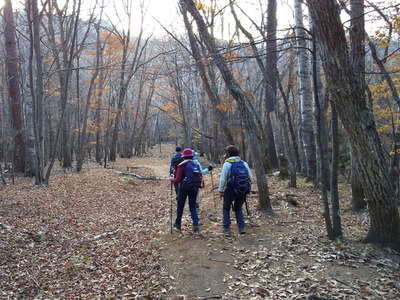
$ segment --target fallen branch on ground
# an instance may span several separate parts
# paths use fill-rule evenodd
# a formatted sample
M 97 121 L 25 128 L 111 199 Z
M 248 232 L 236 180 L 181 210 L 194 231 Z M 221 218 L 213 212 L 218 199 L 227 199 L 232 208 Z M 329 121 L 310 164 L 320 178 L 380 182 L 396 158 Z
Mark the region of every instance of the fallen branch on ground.
M 166 177 L 162 177 L 150 176 L 148 177 L 139 175 L 134 173 L 119 171 L 114 171 L 114 172 L 120 175 L 135 177 L 135 178 L 143 180 L 153 180 L 157 181 L 164 180 L 168 180 L 171 178 Z
M 45 238 L 45 233 L 43 232 L 34 233 L 21 229 L 4 224 L 0 223 L 0 229 L 2 229 L 15 233 L 19 233 L 27 235 L 37 242 L 43 241 Z
M 218 262 L 223 263 L 231 264 L 235 262 L 232 261 L 220 260 L 212 258 L 209 258 L 210 261 Z
M 95 236 L 94 237 L 92 240 L 96 240 L 111 236 L 115 235 L 119 232 L 117 231 L 119 230 L 112 232 L 107 232 L 100 234 L 99 234 Z

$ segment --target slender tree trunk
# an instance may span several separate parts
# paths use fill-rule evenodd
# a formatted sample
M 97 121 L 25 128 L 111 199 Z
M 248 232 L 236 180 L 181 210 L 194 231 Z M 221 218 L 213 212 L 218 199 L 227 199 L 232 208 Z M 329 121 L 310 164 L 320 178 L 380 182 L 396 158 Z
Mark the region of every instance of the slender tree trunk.
M 294 5 L 296 32 L 296 37 L 298 50 L 298 62 L 299 68 L 298 73 L 299 89 L 300 99 L 301 121 L 302 140 L 304 145 L 304 149 L 306 157 L 306 162 L 307 178 L 312 181 L 314 181 L 316 177 L 316 154 L 313 127 L 313 111 L 310 75 L 309 65 L 309 57 L 307 48 L 306 33 L 304 29 L 302 5 L 302 0 L 294 0 Z
M 72 64 L 78 30 L 78 24 L 80 19 L 81 0 L 77 0 L 78 4 L 74 3 L 73 12 L 73 20 L 71 23 L 69 33 L 71 41 L 68 48 L 65 42 L 65 34 L 64 30 L 60 30 L 62 40 L 65 47 L 62 50 L 63 61 L 62 65 L 58 56 L 57 46 L 52 20 L 53 16 L 51 11 L 53 8 L 50 4 L 47 13 L 49 27 L 48 27 L 49 31 L 47 33 L 52 42 L 52 49 L 58 71 L 60 86 L 60 95 L 61 93 L 60 102 L 60 117 L 54 139 L 53 151 L 50 154 L 50 162 L 45 174 L 45 183 L 48 184 L 51 173 L 55 160 L 61 131 L 67 130 L 66 119 L 68 96 L 68 91 L 70 80 L 70 76 L 72 72 Z M 70 155 L 70 152 L 67 152 L 66 155 Z
M 289 162 L 289 174 L 290 178 L 289 183 L 289 187 L 293 188 L 297 187 L 297 170 L 299 169 L 300 163 L 297 141 L 296 137 L 294 133 L 291 116 L 288 104 L 288 96 L 290 93 L 291 87 L 290 83 L 291 71 L 290 67 L 288 77 L 289 77 L 288 90 L 286 94 L 282 85 L 281 80 L 278 80 L 278 84 L 282 97 L 284 104 L 283 112 L 280 115 L 280 119 L 282 124 L 283 136 L 283 141 L 286 152 Z M 290 132 L 291 139 L 289 139 L 289 134 Z
M 339 153 L 340 148 L 339 141 L 339 135 L 338 118 L 336 108 L 332 102 L 332 118 L 331 122 L 332 140 L 332 154 L 330 186 L 331 195 L 332 213 L 333 237 L 342 237 L 342 231 L 340 211 L 340 206 L 338 188 L 338 175 Z
M 97 36 L 96 49 L 96 60 L 95 71 L 92 76 L 90 82 L 89 87 L 86 98 L 86 102 L 83 119 L 82 132 L 79 137 L 77 155 L 77 162 L 76 169 L 79 173 L 82 169 L 87 142 L 86 140 L 87 136 L 87 126 L 89 109 L 91 102 L 92 93 L 95 86 L 95 81 L 97 78 L 99 73 L 99 69 L 101 53 L 102 49 L 100 39 L 100 29 L 101 15 L 100 20 L 96 27 Z
M 330 215 L 329 203 L 327 190 L 328 190 L 329 181 L 327 175 L 328 162 L 325 155 L 326 151 L 326 145 L 323 138 L 327 135 L 326 129 L 324 125 L 324 113 L 323 108 L 321 104 L 320 93 L 318 89 L 318 78 L 319 74 L 317 70 L 317 55 L 316 38 L 314 33 L 314 37 L 312 43 L 312 52 L 313 78 L 314 96 L 316 116 L 316 132 L 317 148 L 319 155 L 320 161 L 318 165 L 319 169 L 319 186 L 321 193 L 321 198 L 323 206 L 323 214 L 325 222 L 328 237 L 329 237 L 332 241 L 335 237 L 333 233 L 332 223 Z M 315 28 L 312 29 L 315 31 Z
M 44 154 L 44 123 L 43 100 L 44 96 L 43 85 L 43 81 L 42 54 L 40 44 L 40 28 L 41 14 L 39 14 L 37 0 L 30 0 L 32 13 L 33 44 L 34 51 L 35 57 L 36 75 L 35 96 L 34 100 L 35 108 L 34 114 L 35 138 L 36 151 L 37 159 L 38 166 L 36 174 L 36 184 L 42 184 L 44 180 L 44 167 L 45 163 Z
M 72 147 L 70 137 L 70 121 L 69 123 L 71 113 L 69 107 L 67 107 L 66 110 L 65 117 L 62 123 L 62 141 L 61 145 L 62 157 L 62 168 L 66 168 L 67 169 L 72 167 L 72 163 L 71 148 Z M 66 94 L 65 97 L 69 97 Z
M 30 38 L 29 49 L 28 65 L 27 69 L 29 84 L 30 92 L 30 96 L 23 96 L 25 99 L 24 107 L 25 105 L 26 137 L 26 162 L 25 175 L 30 177 L 36 176 L 36 184 L 39 184 L 37 179 L 38 167 L 36 135 L 35 116 L 35 91 L 33 73 L 33 52 L 34 54 L 33 43 L 32 20 L 30 3 L 27 1 L 25 4 L 25 8 L 27 16 L 28 24 L 28 28 L 27 32 Z M 23 80 L 21 85 L 24 86 Z M 24 72 L 21 70 L 21 75 Z
M 288 76 L 289 78 L 288 91 L 286 94 L 280 80 L 278 80 L 279 91 L 280 90 L 284 104 L 284 110 L 286 115 L 291 141 L 293 148 L 294 153 L 296 170 L 300 172 L 301 166 L 299 150 L 299 147 L 297 142 L 297 138 L 294 130 L 293 121 L 290 111 L 289 104 L 289 98 L 291 90 L 291 78 L 292 70 L 291 66 L 293 65 L 292 63 L 290 67 L 289 65 L 289 72 Z
M 104 145 L 102 148 L 102 142 L 101 138 L 103 130 L 101 125 L 102 119 L 102 115 L 101 110 L 102 112 L 103 99 L 105 83 L 105 74 L 104 70 L 100 70 L 99 84 L 98 88 L 97 97 L 95 117 L 96 125 L 96 137 L 95 158 L 97 163 L 101 164 Z M 100 54 L 100 64 L 102 65 L 104 64 L 103 57 L 103 50 Z M 104 138 L 103 140 L 103 145 L 104 143 Z
M 11 110 L 11 122 L 13 134 L 14 146 L 14 155 L 13 159 L 14 163 L 14 170 L 17 172 L 25 172 L 25 149 L 23 121 L 21 102 L 21 95 L 18 68 L 18 61 L 19 61 L 16 44 L 16 30 L 11 0 L 5 0 L 4 11 L 3 9 L 4 25 L 4 37 L 6 57 L 7 81 L 9 101 Z
M 243 91 L 234 78 L 225 61 L 218 50 L 214 38 L 213 40 L 208 32 L 207 27 L 203 19 L 192 0 L 181 0 L 180 3 L 184 14 L 188 10 L 195 20 L 201 37 L 205 43 L 212 57 L 214 62 L 220 71 L 225 83 L 231 94 L 236 101 L 240 112 L 243 123 L 248 135 L 250 145 L 252 149 L 252 155 L 254 160 L 254 164 L 259 194 L 259 206 L 261 210 L 272 212 L 272 208 L 270 200 L 267 179 L 263 166 L 262 153 L 256 131 L 258 127 L 254 118 L 254 112 L 250 111 L 248 106 L 250 102 L 245 95 Z
M 133 156 L 133 149 L 136 143 L 137 137 L 137 130 L 140 112 L 140 106 L 141 108 L 143 90 L 144 86 L 143 81 L 144 74 L 142 72 L 141 77 L 141 78 L 139 82 L 139 89 L 137 97 L 136 109 L 132 127 L 132 132 L 130 136 L 130 142 L 128 151 L 128 157 L 129 155 Z
M 266 45 L 266 71 L 265 75 L 266 81 L 266 90 L 265 88 L 266 96 L 265 100 L 266 102 L 266 121 L 265 125 L 267 140 L 267 151 L 269 160 L 273 169 L 277 169 L 279 166 L 277 154 L 273 129 L 271 119 L 271 114 L 273 114 L 275 110 L 277 93 L 277 79 L 278 75 L 277 62 L 278 61 L 277 54 L 277 41 L 276 37 L 277 27 L 277 0 L 268 0 L 267 13 L 267 28 L 266 36 L 267 40 Z
M 154 78 L 151 86 L 149 91 L 147 92 L 149 93 L 147 97 L 145 102 L 145 106 L 143 116 L 143 121 L 135 147 L 135 155 L 139 155 L 143 154 L 142 144 L 143 146 L 144 144 L 145 130 L 147 126 L 148 122 L 148 118 L 149 108 L 153 97 L 155 80 Z
M 267 37 L 260 27 L 256 27 L 260 33 L 267 41 L 267 55 L 265 63 L 262 60 L 257 47 L 253 36 L 241 23 L 235 11 L 233 0 L 231 0 L 230 3 L 231 11 L 238 27 L 248 39 L 263 77 L 264 81 L 265 105 L 266 109 L 265 118 L 265 131 L 262 125 L 260 127 L 260 132 L 265 143 L 267 160 L 266 165 L 266 170 L 270 167 L 275 169 L 279 167 L 276 149 L 276 146 L 271 117 L 274 112 L 276 103 L 277 85 L 278 74 L 277 65 L 277 54 L 276 31 L 277 26 L 276 13 L 276 1 L 272 0 L 268 2 Z

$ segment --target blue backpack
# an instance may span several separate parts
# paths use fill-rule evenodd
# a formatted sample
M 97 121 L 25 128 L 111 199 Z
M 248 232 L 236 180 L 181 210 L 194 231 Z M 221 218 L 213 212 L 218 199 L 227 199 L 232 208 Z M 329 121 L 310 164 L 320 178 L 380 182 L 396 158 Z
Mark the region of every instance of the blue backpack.
M 182 182 L 182 186 L 187 190 L 196 190 L 200 188 L 202 184 L 202 175 L 201 170 L 199 165 L 192 161 L 186 162 L 184 174 L 185 176 Z
M 239 161 L 235 162 L 231 162 L 230 176 L 227 183 L 227 188 L 233 191 L 235 194 L 240 195 L 245 195 L 250 193 L 251 189 L 251 182 L 248 170 L 247 169 L 243 162 L 244 161 Z

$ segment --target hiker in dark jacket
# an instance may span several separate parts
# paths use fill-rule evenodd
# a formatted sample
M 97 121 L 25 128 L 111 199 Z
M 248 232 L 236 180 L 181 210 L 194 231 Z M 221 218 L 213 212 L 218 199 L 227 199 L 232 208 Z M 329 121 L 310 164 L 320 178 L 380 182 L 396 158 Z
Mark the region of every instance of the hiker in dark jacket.
M 239 149 L 235 146 L 231 145 L 225 149 L 227 158 L 223 165 L 220 178 L 219 189 L 221 199 L 223 199 L 223 232 L 227 235 L 231 234 L 231 227 L 230 212 L 231 206 L 235 213 L 240 235 L 246 233 L 242 207 L 246 200 L 246 196 L 250 191 L 252 174 L 248 164 L 240 159 L 239 154 Z
M 178 146 L 176 146 L 176 152 L 172 157 L 170 161 L 170 165 L 169 172 L 170 177 L 174 177 L 176 170 L 176 168 L 181 161 L 183 160 L 182 157 L 182 147 Z M 178 193 L 178 184 L 174 184 L 175 192 L 177 196 Z
M 175 184 L 179 184 L 178 194 L 177 201 L 177 213 L 176 220 L 174 226 L 175 230 L 181 231 L 181 222 L 184 208 L 187 197 L 189 200 L 189 207 L 191 215 L 193 226 L 193 231 L 198 234 L 199 230 L 199 219 L 197 214 L 196 205 L 196 198 L 198 191 L 201 186 L 202 182 L 202 178 L 201 171 L 198 165 L 193 160 L 193 151 L 189 148 L 183 149 L 182 158 L 184 159 L 178 166 L 176 171 L 175 178 L 171 180 Z

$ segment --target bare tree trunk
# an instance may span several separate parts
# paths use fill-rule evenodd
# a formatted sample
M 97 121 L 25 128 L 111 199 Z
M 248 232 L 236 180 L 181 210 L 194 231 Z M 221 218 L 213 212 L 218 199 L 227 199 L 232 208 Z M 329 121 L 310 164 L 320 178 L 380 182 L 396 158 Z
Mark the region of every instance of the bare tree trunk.
M 351 52 L 353 67 L 355 71 L 356 78 L 359 82 L 361 89 L 365 91 L 366 86 L 364 73 L 365 71 L 365 41 L 364 0 L 350 0 L 351 12 L 351 27 L 350 31 L 351 45 Z M 357 169 L 358 167 L 356 154 L 353 150 L 353 146 L 351 146 L 351 178 L 352 200 L 352 207 L 353 211 L 360 211 L 366 207 L 366 203 L 364 199 L 364 193 L 361 182 L 357 173 Z M 364 91 L 363 97 L 365 100 L 365 93 Z
M 268 0 L 267 13 L 266 52 L 267 50 L 265 67 L 266 66 L 265 80 L 266 79 L 265 85 L 266 121 L 265 125 L 267 141 L 267 151 L 269 160 L 273 169 L 279 168 L 279 166 L 277 154 L 273 129 L 271 119 L 271 114 L 273 114 L 275 110 L 277 93 L 277 78 L 278 74 L 277 63 L 278 59 L 277 54 L 277 41 L 276 37 L 277 27 L 277 0 Z
M 294 130 L 293 121 L 290 111 L 289 104 L 289 98 L 292 91 L 292 85 L 291 80 L 293 69 L 294 64 L 292 55 L 290 55 L 289 63 L 288 78 L 288 83 L 287 92 L 285 93 L 281 80 L 278 77 L 278 87 L 283 99 L 284 107 L 284 111 L 287 119 L 287 123 L 290 135 L 291 142 L 293 149 L 294 156 L 295 162 L 295 171 L 301 171 L 301 166 L 299 150 L 299 146 L 297 142 L 297 138 Z
M 183 13 L 186 13 L 187 9 L 195 20 L 198 28 L 199 33 L 206 45 L 225 82 L 225 83 L 231 94 L 236 101 L 246 130 L 249 138 L 249 143 L 252 149 L 252 152 L 259 194 L 259 206 L 261 210 L 272 212 L 272 208 L 270 200 L 267 179 L 263 166 L 262 153 L 256 131 L 257 127 L 256 121 L 254 119 L 254 112 L 249 109 L 250 102 L 245 95 L 242 89 L 237 83 L 222 56 L 218 51 L 214 38 L 213 40 L 208 32 L 207 27 L 203 19 L 192 0 L 181 0 L 180 2 Z
M 284 90 L 280 79 L 278 79 L 278 83 L 279 89 L 281 93 L 284 104 L 283 111 L 280 115 L 280 119 L 282 124 L 283 136 L 283 141 L 286 152 L 289 162 L 289 177 L 290 175 L 289 187 L 293 188 L 297 187 L 297 171 L 300 165 L 298 150 L 297 140 L 293 128 L 291 116 L 288 105 L 288 97 L 290 93 L 291 87 L 290 81 L 291 73 L 291 67 L 289 67 L 289 71 L 288 78 L 289 76 L 288 85 L 288 90 L 286 94 Z M 291 137 L 291 140 L 289 140 L 289 132 Z
M 131 80 L 134 75 L 138 69 L 138 63 L 140 60 L 147 45 L 149 38 L 142 44 L 143 26 L 143 14 L 139 34 L 135 44 L 135 49 L 133 52 L 133 56 L 132 60 L 128 66 L 128 63 L 130 42 L 131 26 L 131 8 L 132 2 L 127 2 L 125 9 L 128 19 L 128 29 L 126 33 L 115 32 L 120 37 L 120 41 L 123 47 L 121 72 L 119 82 L 119 89 L 117 105 L 117 113 L 115 118 L 110 147 L 110 161 L 116 161 L 117 151 L 118 133 L 120 124 L 121 113 L 125 100 L 127 91 Z
M 306 158 L 306 162 L 307 178 L 312 181 L 314 181 L 316 177 L 316 154 L 313 127 L 313 111 L 310 75 L 309 65 L 309 56 L 307 51 L 306 33 L 304 29 L 302 5 L 302 0 L 294 0 L 294 5 L 296 32 L 296 37 L 298 50 L 298 60 L 299 70 L 298 75 L 300 99 L 301 121 L 302 141 L 303 141 Z
M 277 22 L 276 19 L 276 1 L 274 0 L 268 2 L 268 9 L 267 32 L 267 37 L 265 37 L 265 33 L 259 26 L 255 26 L 262 36 L 267 39 L 267 56 L 265 64 L 262 60 L 255 42 L 254 38 L 250 32 L 243 27 L 234 9 L 234 2 L 231 0 L 230 5 L 232 14 L 235 18 L 236 24 L 249 41 L 264 80 L 265 100 L 266 113 L 265 114 L 265 133 L 262 127 L 260 129 L 265 140 L 266 154 L 269 165 L 265 168 L 271 167 L 275 169 L 279 167 L 276 149 L 275 139 L 272 124 L 271 115 L 274 113 L 276 101 L 278 72 L 277 67 L 277 56 L 276 33 Z
M 331 106 L 332 108 L 331 130 L 332 132 L 332 154 L 330 186 L 331 194 L 332 214 L 333 236 L 338 237 L 342 236 L 342 231 L 340 211 L 340 206 L 338 188 L 338 175 L 339 153 L 340 148 L 339 141 L 339 135 L 338 118 L 336 109 L 333 102 Z
M 60 133 L 63 132 L 63 141 L 65 144 L 68 133 L 66 132 L 68 124 L 66 119 L 68 96 L 68 91 L 72 69 L 72 63 L 75 52 L 75 44 L 77 36 L 78 26 L 80 16 L 81 0 L 78 0 L 77 4 L 74 3 L 73 11 L 72 15 L 73 15 L 68 34 L 70 43 L 66 43 L 65 36 L 66 32 L 62 26 L 60 32 L 61 40 L 63 44 L 62 53 L 63 58 L 61 63 L 59 56 L 53 23 L 53 12 L 54 8 L 49 2 L 47 11 L 48 23 L 48 29 L 47 34 L 52 43 L 52 49 L 58 71 L 60 86 L 60 92 L 61 96 L 60 103 L 60 119 L 58 123 L 54 140 L 53 150 L 50 154 L 50 162 L 46 172 L 45 183 L 48 184 L 51 173 L 55 160 L 59 141 Z M 61 18 L 62 13 L 57 6 L 56 9 L 61 14 L 57 17 Z M 69 150 L 68 153 L 64 153 L 65 156 L 70 156 Z M 66 165 L 68 165 L 68 161 L 66 161 Z M 62 20 L 59 20 L 61 25 Z M 68 151 L 65 148 L 64 151 Z
M 135 145 L 137 137 L 137 129 L 138 125 L 139 117 L 143 94 L 144 84 L 144 72 L 141 72 L 141 74 L 139 82 L 139 90 L 137 95 L 137 99 L 135 115 L 134 116 L 131 135 L 130 134 L 129 147 L 128 151 L 126 154 L 127 157 L 132 157 L 133 155 L 133 149 Z
M 154 78 L 146 99 L 143 117 L 143 121 L 135 147 L 135 155 L 139 155 L 143 154 L 142 148 L 144 136 L 145 136 L 145 130 L 147 126 L 149 109 L 153 96 L 155 85 L 155 78 Z
M 332 240 L 336 238 L 333 233 L 332 223 L 330 215 L 329 203 L 327 190 L 328 190 L 329 181 L 327 175 L 328 162 L 325 155 L 326 151 L 326 145 L 323 138 L 327 135 L 326 129 L 324 125 L 324 113 L 323 108 L 321 104 L 320 93 L 318 89 L 318 77 L 319 75 L 317 71 L 317 55 L 316 38 L 314 33 L 312 44 L 313 45 L 312 49 L 313 81 L 314 92 L 314 96 L 316 116 L 316 131 L 317 149 L 319 153 L 320 162 L 318 163 L 319 171 L 319 188 L 321 192 L 321 198 L 323 206 L 323 215 L 325 222 L 328 237 Z M 312 29 L 315 31 L 315 28 Z
M 29 84 L 24 84 L 22 79 L 21 85 L 23 86 L 28 85 L 30 89 L 30 95 L 28 96 L 22 92 L 22 95 L 25 100 L 24 106 L 25 108 L 25 133 L 26 137 L 25 141 L 26 149 L 26 158 L 25 175 L 32 177 L 36 176 L 36 184 L 38 184 L 37 178 L 38 166 L 37 153 L 36 149 L 35 122 L 35 97 L 33 77 L 33 45 L 31 17 L 29 2 L 25 2 L 25 9 L 27 14 L 28 22 L 28 34 L 30 38 L 29 52 L 28 63 L 27 71 L 29 75 L 27 80 L 29 80 Z M 24 72 L 21 68 L 20 73 L 23 74 Z M 20 54 L 22 49 L 19 49 Z
M 102 114 L 101 112 L 102 110 L 103 100 L 105 81 L 105 77 L 106 77 L 105 73 L 103 69 L 101 69 L 100 72 L 98 90 L 97 95 L 96 110 L 95 114 L 96 130 L 96 139 L 95 158 L 97 163 L 101 164 L 102 157 L 104 148 L 104 145 L 102 148 L 101 141 L 101 136 L 103 131 L 101 127 L 102 118 Z M 103 57 L 103 51 L 101 51 L 100 55 L 100 64 L 102 65 L 104 64 Z M 103 138 L 103 142 L 104 144 L 104 140 Z
M 189 121 L 188 114 L 191 114 L 187 110 L 185 106 L 184 101 L 183 89 L 181 83 L 182 78 L 181 80 L 182 75 L 180 74 L 179 69 L 177 62 L 177 58 L 175 55 L 174 60 L 174 65 L 175 77 L 171 79 L 171 83 L 175 91 L 176 96 L 176 100 L 178 104 L 178 106 L 179 112 L 182 118 L 182 124 L 184 135 L 184 143 L 185 147 L 189 147 L 190 148 L 192 147 L 191 132 L 191 125 Z
M 101 46 L 100 36 L 100 32 L 101 12 L 99 22 L 96 27 L 97 36 L 96 49 L 96 61 L 95 70 L 91 78 L 86 98 L 86 102 L 83 119 L 82 132 L 79 137 L 77 155 L 77 160 L 76 169 L 79 173 L 82 169 L 87 142 L 86 140 L 88 117 L 89 109 L 91 101 L 92 93 L 95 86 L 95 80 L 97 79 L 99 72 L 99 67 L 102 48 L 103 49 L 105 48 Z
M 11 123 L 13 132 L 14 148 L 14 155 L 13 160 L 15 165 L 13 167 L 16 172 L 25 172 L 25 149 L 23 121 L 21 102 L 21 95 L 18 68 L 18 56 L 16 44 L 16 31 L 11 0 L 5 0 L 4 13 L 4 36 L 6 56 L 7 81 L 9 101 L 11 110 Z
M 36 180 L 36 184 L 42 184 L 44 180 L 44 167 L 45 163 L 44 158 L 44 124 L 43 101 L 44 94 L 43 87 L 43 79 L 42 54 L 40 44 L 40 28 L 41 14 L 39 14 L 38 9 L 37 0 L 29 0 L 32 16 L 32 42 L 35 56 L 36 76 L 36 82 L 34 96 L 34 118 L 35 140 L 35 145 L 37 161 Z
M 393 185 L 389 177 L 388 157 L 383 148 L 375 124 L 374 119 L 366 103 L 363 90 L 358 81 L 354 70 L 351 66 L 351 61 L 347 46 L 345 32 L 339 16 L 339 8 L 335 0 L 322 1 L 318 0 L 307 0 L 311 15 L 315 23 L 315 33 L 320 45 L 325 73 L 332 93 L 332 97 L 343 125 L 347 132 L 359 160 L 359 169 L 360 177 L 368 197 L 368 204 L 370 219 L 370 226 L 366 242 L 386 245 L 400 250 L 400 221 L 399 212 L 397 208 Z

